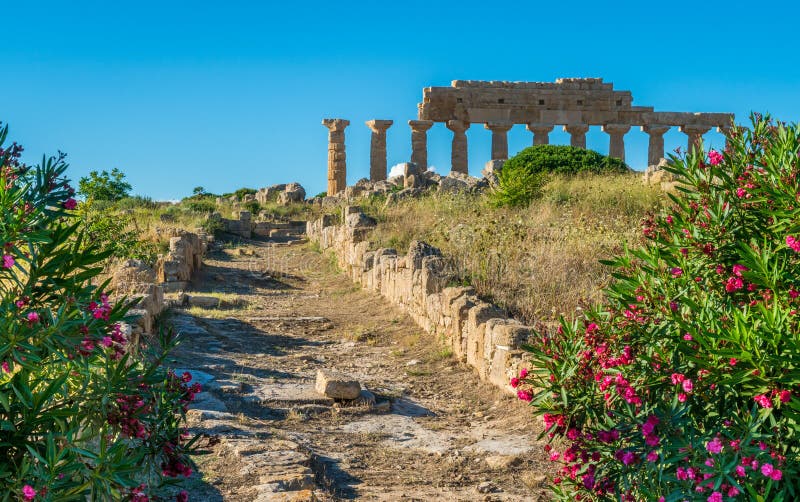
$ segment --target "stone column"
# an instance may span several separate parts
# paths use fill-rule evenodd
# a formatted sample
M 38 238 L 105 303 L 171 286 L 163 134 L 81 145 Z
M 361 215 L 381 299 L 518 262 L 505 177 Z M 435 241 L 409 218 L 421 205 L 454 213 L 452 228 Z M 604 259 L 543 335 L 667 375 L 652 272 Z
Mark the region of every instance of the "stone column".
M 534 123 L 530 123 L 525 127 L 533 133 L 533 145 L 545 145 L 549 144 L 549 133 L 554 129 L 554 125 L 550 124 Z
M 610 136 L 609 151 L 609 156 L 625 161 L 625 156 L 624 135 L 630 130 L 631 126 L 624 124 L 606 124 L 602 126 L 602 130 Z
M 723 135 L 725 139 L 725 150 L 729 150 L 730 146 L 729 135 L 731 131 L 732 127 L 731 125 L 726 125 L 728 126 L 717 126 L 716 128 L 717 132 Z
M 657 124 L 641 125 L 641 130 L 649 135 L 648 158 L 648 166 L 654 166 L 659 164 L 665 153 L 664 150 L 664 135 L 670 128 L 670 126 Z
M 372 130 L 370 149 L 370 181 L 381 181 L 386 180 L 387 174 L 386 130 L 393 124 L 393 120 L 370 120 L 365 123 Z
M 508 123 L 500 123 L 490 122 L 485 124 L 485 129 L 492 131 L 491 154 L 491 160 L 508 160 L 508 145 L 507 134 L 513 125 Z
M 684 125 L 679 128 L 681 132 L 685 133 L 688 137 L 687 148 L 687 154 L 696 148 L 700 148 L 702 143 L 702 135 L 708 132 L 711 128 L 710 126 L 696 125 Z
M 411 139 L 412 147 L 411 162 L 417 165 L 420 170 L 424 172 L 428 169 L 427 158 L 427 131 L 433 126 L 434 122 L 429 120 L 409 120 L 408 123 L 412 130 Z
M 345 141 L 345 128 L 350 124 L 349 120 L 341 119 L 323 119 L 322 124 L 329 129 L 328 164 L 328 187 L 327 194 L 332 197 L 346 188 L 346 164 Z
M 468 174 L 468 153 L 466 131 L 470 126 L 469 122 L 458 120 L 451 120 L 446 123 L 446 127 L 454 132 L 453 133 L 451 160 L 451 171 Z
M 589 126 L 586 124 L 573 124 L 569 125 L 564 125 L 563 130 L 571 135 L 571 139 L 570 143 L 572 147 L 586 148 L 586 133 L 588 132 Z

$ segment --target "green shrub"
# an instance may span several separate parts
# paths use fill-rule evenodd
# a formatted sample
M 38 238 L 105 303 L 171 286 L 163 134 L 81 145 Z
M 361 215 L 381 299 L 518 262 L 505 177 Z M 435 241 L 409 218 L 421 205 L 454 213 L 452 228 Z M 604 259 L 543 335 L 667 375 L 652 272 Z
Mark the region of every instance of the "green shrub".
M 81 205 L 77 213 L 82 221 L 82 229 L 86 235 L 85 245 L 97 245 L 107 250 L 116 258 L 130 258 L 139 259 L 151 265 L 155 264 L 159 250 L 155 243 L 141 240 L 139 232 L 136 227 L 131 210 L 119 210 L 105 201 L 97 201 L 89 199 Z
M 492 201 L 499 206 L 525 206 L 540 195 L 542 188 L 551 174 L 565 175 L 615 173 L 622 173 L 630 170 L 622 160 L 602 155 L 592 150 L 560 145 L 536 145 L 523 150 L 506 162 L 498 176 L 498 184 L 492 192 Z
M 681 186 L 670 210 L 644 221 L 643 232 L 649 244 L 629 250 L 608 264 L 614 267 L 616 279 L 607 290 L 608 304 L 589 312 L 583 322 L 563 322 L 557 331 L 535 335 L 530 349 L 533 369 L 512 380 L 520 398 L 531 401 L 544 419 L 551 459 L 560 466 L 553 490 L 561 500 L 784 501 L 800 499 L 800 205 L 796 202 L 800 188 L 800 128 L 754 116 L 752 129 L 733 127 L 725 153 L 694 151 L 669 168 Z
M 130 184 L 125 181 L 125 174 L 115 167 L 109 172 L 104 170 L 99 173 L 96 171 L 91 171 L 88 177 L 84 177 L 79 180 L 79 192 L 88 199 L 111 201 L 117 201 L 127 196 L 132 188 Z
M 155 202 L 152 198 L 144 196 L 137 196 L 126 197 L 116 202 L 116 207 L 123 210 L 142 209 L 152 210 L 159 208 L 159 203 Z
M 258 192 L 257 191 L 256 189 L 248 188 L 242 187 L 244 188 L 237 189 L 234 193 L 234 194 L 237 198 L 237 199 L 241 201 L 247 195 L 254 195 Z
M 1 500 L 138 500 L 159 496 L 158 489 L 165 479 L 189 475 L 191 468 L 187 454 L 193 452 L 195 440 L 185 440 L 182 413 L 200 387 L 187 385 L 190 375 L 182 378 L 165 371 L 161 364 L 174 341 L 164 336 L 144 354 L 131 351 L 121 322 L 126 313 L 125 306 L 111 304 L 102 287 L 91 285 L 112 252 L 81 230 L 83 224 L 72 210 L 77 206 L 64 175 L 66 167 L 63 156 L 47 159 L 34 169 L 19 163 L 17 149 L 0 150 L 0 209 L 4 223 L 0 231 L 4 245 L 0 261 L 0 487 Z M 7 133 L 4 128 L 0 132 L 0 147 Z
M 214 197 L 209 197 L 204 196 L 200 197 L 194 197 L 185 199 L 181 203 L 191 211 L 202 213 L 211 213 L 217 210 L 217 205 Z
M 257 216 L 261 210 L 261 206 L 259 202 L 257 201 L 250 201 L 243 204 L 243 208 L 248 211 L 254 216 Z

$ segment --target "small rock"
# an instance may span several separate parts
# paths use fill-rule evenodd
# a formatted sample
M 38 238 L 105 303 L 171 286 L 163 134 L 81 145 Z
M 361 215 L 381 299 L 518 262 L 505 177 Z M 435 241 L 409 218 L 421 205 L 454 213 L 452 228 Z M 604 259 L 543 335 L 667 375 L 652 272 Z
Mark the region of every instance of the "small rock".
M 420 363 L 420 361 L 416 359 L 412 359 L 406 363 L 406 366 L 414 366 Z
M 519 462 L 519 457 L 514 455 L 493 455 L 485 458 L 485 461 L 489 468 L 493 470 L 500 470 L 508 468 L 514 465 Z
M 328 370 L 321 369 L 317 371 L 315 390 L 321 394 L 336 399 L 341 399 L 352 400 L 358 398 L 361 393 L 361 387 L 359 382 L 341 374 Z
M 374 394 L 366 389 L 362 389 L 359 396 L 353 403 L 354 404 L 360 406 L 374 406 L 376 402 L 376 398 Z
M 490 481 L 486 481 L 479 484 L 476 489 L 477 489 L 478 493 L 492 493 L 498 491 L 498 488 Z

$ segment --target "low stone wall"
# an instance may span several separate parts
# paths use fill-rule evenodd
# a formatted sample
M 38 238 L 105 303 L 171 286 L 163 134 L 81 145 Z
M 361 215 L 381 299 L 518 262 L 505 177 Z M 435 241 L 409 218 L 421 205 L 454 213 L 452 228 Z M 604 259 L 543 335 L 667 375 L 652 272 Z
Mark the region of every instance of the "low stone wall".
M 112 271 L 109 286 L 116 297 L 127 297 L 131 304 L 128 314 L 135 322 L 130 328 L 130 334 L 135 344 L 141 334 L 153 332 L 155 317 L 162 312 L 165 306 L 164 292 L 184 289 L 195 272 L 201 267 L 202 259 L 207 247 L 208 239 L 205 234 L 197 234 L 181 230 L 169 230 L 173 235 L 170 239 L 170 250 L 165 256 L 160 257 L 154 270 L 141 261 L 131 259 L 122 261 Z
M 503 310 L 478 298 L 473 288 L 448 286 L 454 278 L 439 250 L 423 242 L 413 241 L 406 256 L 401 256 L 393 249 L 370 250 L 368 237 L 375 224 L 373 220 L 361 213 L 358 207 L 345 207 L 343 216 L 344 224 L 336 224 L 336 217 L 328 216 L 308 222 L 306 231 L 309 239 L 318 243 L 321 249 L 333 251 L 338 259 L 339 266 L 355 281 L 366 289 L 378 292 L 394 304 L 401 306 L 425 330 L 438 336 L 444 346 L 450 347 L 455 358 L 475 368 L 480 378 L 510 393 L 514 392 L 508 381 L 517 374 L 523 362 L 521 346 L 532 336 L 532 328 L 508 317 Z
M 305 223 L 301 221 L 279 221 L 275 220 L 269 221 L 264 220 L 260 221 L 253 221 L 250 211 L 240 211 L 234 214 L 238 219 L 229 219 L 223 218 L 217 212 L 211 216 L 221 223 L 224 232 L 250 239 L 254 236 L 275 239 L 284 238 L 301 233 L 305 230 Z

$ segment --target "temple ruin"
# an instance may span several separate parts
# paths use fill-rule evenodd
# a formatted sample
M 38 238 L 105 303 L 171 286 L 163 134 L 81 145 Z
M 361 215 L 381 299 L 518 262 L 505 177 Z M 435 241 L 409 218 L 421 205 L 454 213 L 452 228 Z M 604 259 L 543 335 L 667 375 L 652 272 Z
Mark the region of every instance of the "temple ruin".
M 407 121 L 411 129 L 411 161 L 424 170 L 427 166 L 427 131 L 437 122 L 442 123 L 453 132 L 451 156 L 451 168 L 453 172 L 468 173 L 468 147 L 466 131 L 475 123 L 481 123 L 492 133 L 490 161 L 502 161 L 509 158 L 507 132 L 515 125 L 522 124 L 533 133 L 532 145 L 549 144 L 549 135 L 558 124 L 570 135 L 570 145 L 586 148 L 586 135 L 591 126 L 599 126 L 609 137 L 609 155 L 625 160 L 624 136 L 635 126 L 649 136 L 648 165 L 657 165 L 664 156 L 664 134 L 674 126 L 687 135 L 687 151 L 699 144 L 704 134 L 714 128 L 723 133 L 732 125 L 734 116 L 729 113 L 661 112 L 647 106 L 633 106 L 631 92 L 614 90 L 612 83 L 605 83 L 599 78 L 556 79 L 556 83 L 454 80 L 450 87 L 428 87 L 423 90 L 423 102 L 418 105 L 418 119 Z M 344 130 L 350 122 L 342 119 L 325 119 L 322 124 L 329 128 L 328 195 L 334 195 L 346 188 L 346 159 L 344 141 Z M 389 120 L 369 120 L 366 125 L 372 130 L 370 162 L 370 181 L 386 180 L 387 161 L 386 152 L 386 132 L 393 122 Z

